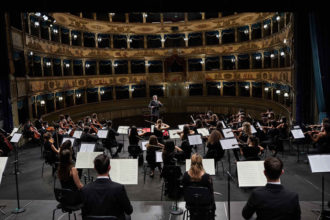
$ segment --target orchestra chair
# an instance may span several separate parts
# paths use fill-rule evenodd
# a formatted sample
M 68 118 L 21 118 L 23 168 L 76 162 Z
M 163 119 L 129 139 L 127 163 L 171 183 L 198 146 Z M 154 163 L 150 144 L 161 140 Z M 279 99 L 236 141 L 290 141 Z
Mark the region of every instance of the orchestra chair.
M 183 220 L 187 219 L 195 220 L 199 219 L 208 220 L 214 219 L 213 204 L 214 206 L 212 199 L 212 194 L 208 188 L 204 187 L 193 187 L 191 186 L 184 189 L 184 199 L 186 203 L 186 209 L 183 214 Z
M 52 152 L 48 151 L 43 151 L 43 155 L 44 161 L 42 165 L 42 171 L 41 176 L 43 177 L 44 168 L 45 164 L 48 165 L 50 165 L 52 168 L 52 175 L 54 176 L 56 169 L 56 162 L 51 161 L 51 159 L 50 159 L 52 156 Z
M 117 220 L 119 219 L 115 216 L 87 216 L 82 219 L 86 220 Z
M 144 183 L 145 185 L 146 176 L 148 167 L 149 169 L 150 167 L 147 161 L 145 160 L 143 165 L 144 179 Z
M 265 159 L 267 156 L 268 152 L 270 148 L 269 146 L 275 145 L 275 138 L 277 137 L 270 135 L 265 139 L 266 140 L 260 141 L 260 145 L 264 147 L 264 152 L 263 154 Z
M 169 198 L 173 198 L 176 199 L 180 197 L 181 195 L 181 182 L 182 172 L 180 166 L 174 165 L 166 165 L 168 166 L 164 166 L 162 171 L 161 176 L 163 179 L 162 187 L 161 192 L 161 202 L 163 198 L 163 195 L 168 195 Z
M 75 192 L 69 189 L 66 189 L 54 188 L 54 192 L 55 196 L 56 199 L 59 203 L 53 211 L 53 217 L 52 219 L 54 220 L 56 210 L 61 209 L 63 213 L 68 213 L 69 220 L 70 220 L 70 216 L 73 212 L 74 216 L 74 219 L 76 220 L 76 215 L 75 211 L 77 211 L 81 209 L 83 205 L 82 203 L 78 204 L 74 204 Z
M 134 158 L 134 159 L 138 158 L 138 164 L 139 166 L 143 165 L 143 152 L 140 147 L 139 145 L 129 145 L 128 148 L 129 158 Z

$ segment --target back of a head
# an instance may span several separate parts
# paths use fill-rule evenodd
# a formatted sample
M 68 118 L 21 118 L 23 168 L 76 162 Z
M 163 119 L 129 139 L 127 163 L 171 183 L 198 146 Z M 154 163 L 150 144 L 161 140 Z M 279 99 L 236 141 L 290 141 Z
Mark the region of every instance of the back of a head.
M 196 119 L 195 121 L 196 125 L 197 128 L 201 128 L 202 126 L 202 121 L 200 119 Z
M 149 139 L 149 144 L 152 145 L 157 145 L 158 144 L 158 140 L 156 136 L 155 135 L 151 135 Z
M 104 154 L 101 154 L 97 156 L 94 160 L 94 167 L 95 169 L 99 175 L 103 175 L 107 173 L 110 165 L 110 160 L 108 156 Z
M 201 172 L 205 171 L 204 170 L 202 160 L 202 156 L 196 153 L 191 156 L 191 166 L 188 173 L 189 173 L 190 177 L 191 177 L 192 181 L 200 181 L 201 179 Z
M 330 123 L 330 122 L 329 118 L 323 118 L 322 122 L 323 124 L 326 123 Z
M 208 142 L 212 144 L 217 143 L 215 142 L 219 142 L 221 135 L 221 133 L 217 130 L 213 130 L 210 135 L 208 139 Z
M 90 129 L 90 127 L 89 126 L 85 126 L 83 132 L 88 133 Z
M 63 149 L 71 149 L 72 144 L 71 141 L 72 140 L 67 140 L 64 142 L 63 143 L 60 148 Z
M 223 129 L 223 126 L 222 121 L 218 121 L 216 125 L 216 129 L 219 131 Z
M 275 157 L 268 157 L 264 162 L 265 173 L 266 177 L 270 180 L 275 180 L 279 179 L 279 178 L 282 173 L 283 167 L 283 163 L 279 158 Z
M 72 154 L 70 150 L 68 149 L 64 149 L 64 150 L 60 152 L 59 159 L 60 163 L 59 166 L 58 175 L 59 179 L 64 181 L 68 179 L 70 175 L 70 170 L 72 166 Z
M 112 126 L 112 122 L 113 121 L 109 120 L 106 122 L 108 127 L 111 127 Z
M 47 132 L 43 135 L 44 139 L 46 139 L 48 141 L 52 136 L 51 137 L 51 133 Z
M 133 125 L 134 126 L 131 126 L 130 132 L 130 136 L 134 136 L 138 135 L 137 128 L 137 127 Z

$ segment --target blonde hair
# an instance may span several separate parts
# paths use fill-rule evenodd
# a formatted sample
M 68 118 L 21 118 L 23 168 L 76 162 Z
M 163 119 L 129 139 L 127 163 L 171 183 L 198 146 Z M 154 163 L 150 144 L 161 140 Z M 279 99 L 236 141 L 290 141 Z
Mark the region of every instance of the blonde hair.
M 191 166 L 188 172 L 189 176 L 191 177 L 192 181 L 196 182 L 201 180 L 202 175 L 200 174 L 205 171 L 203 167 L 202 160 L 203 159 L 202 156 L 196 153 L 191 156 Z
M 242 128 L 245 133 L 250 136 L 252 135 L 251 126 L 252 125 L 248 122 L 244 122 L 242 125 L 243 128 Z

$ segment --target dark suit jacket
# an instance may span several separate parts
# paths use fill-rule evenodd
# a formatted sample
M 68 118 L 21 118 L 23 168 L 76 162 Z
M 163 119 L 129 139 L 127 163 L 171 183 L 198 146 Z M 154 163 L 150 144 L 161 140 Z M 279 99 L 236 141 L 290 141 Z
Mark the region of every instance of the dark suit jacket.
M 151 108 L 151 114 L 154 116 L 159 116 L 159 108 L 163 106 L 161 103 L 160 105 L 158 99 L 157 101 L 151 100 L 148 107 Z M 150 107 L 155 107 L 153 108 Z
M 258 188 L 253 191 L 247 203 L 243 209 L 242 214 L 245 219 L 249 219 L 255 211 L 257 215 L 257 220 L 299 220 L 301 214 L 298 195 L 299 194 L 286 190 L 282 185 L 268 184 L 264 187 Z
M 82 216 L 85 217 L 90 215 L 97 216 L 115 216 L 119 219 L 125 219 L 125 214 L 130 215 L 133 211 L 132 206 L 127 196 L 126 191 L 123 185 L 117 183 L 107 179 L 97 179 L 97 180 L 87 185 L 82 188 L 82 195 L 83 201 Z

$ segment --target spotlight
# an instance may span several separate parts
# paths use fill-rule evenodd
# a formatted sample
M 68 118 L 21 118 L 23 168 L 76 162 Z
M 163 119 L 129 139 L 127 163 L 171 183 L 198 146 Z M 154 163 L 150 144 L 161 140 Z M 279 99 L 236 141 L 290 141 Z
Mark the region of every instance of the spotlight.
M 76 96 L 78 98 L 82 97 L 81 96 L 81 93 L 77 93 Z
M 102 40 L 102 38 L 100 37 L 98 37 L 98 42 L 101 42 Z
M 186 37 L 183 39 L 186 41 L 189 39 Z
M 260 57 L 259 55 L 255 57 L 256 60 L 260 60 L 261 59 L 261 55 Z
M 48 20 L 48 16 L 44 15 L 43 16 L 44 21 L 47 21 Z
M 56 34 L 58 33 L 58 29 L 53 29 L 53 33 Z
M 143 17 L 147 18 L 148 17 L 147 13 L 143 13 Z
M 149 67 L 150 65 L 150 63 L 148 61 L 145 65 Z
M 128 42 L 132 43 L 132 38 L 131 40 L 129 37 Z
M 248 28 L 247 30 L 246 28 L 244 31 L 244 34 L 248 34 L 249 32 Z
M 76 40 L 77 39 L 77 35 L 75 34 L 73 34 L 73 39 Z
M 285 45 L 287 43 L 287 39 L 284 39 L 283 42 Z
M 87 68 L 91 67 L 90 66 L 89 62 L 88 64 L 87 62 L 85 66 L 87 67 L 85 68 Z
M 106 92 L 103 90 L 101 90 L 100 93 L 102 95 Z
M 289 95 L 286 91 L 284 94 L 284 98 L 285 96 L 286 98 L 290 96 Z
M 163 86 L 162 88 L 163 92 L 165 90 L 165 86 Z
M 273 54 L 271 54 L 270 57 L 273 58 L 276 56 Z
M 265 23 L 263 27 L 265 28 L 263 29 L 265 29 L 269 28 L 268 27 L 267 23 L 266 25 Z
M 50 24 L 50 27 L 53 27 L 53 24 Z
M 282 56 L 285 56 L 285 53 L 283 51 L 279 54 Z
M 41 106 L 45 105 L 45 101 L 43 100 L 41 100 L 40 103 Z
M 33 56 L 33 52 L 31 50 L 29 53 L 30 56 Z
M 221 36 L 218 34 L 216 34 L 216 37 L 219 38 Z
M 270 90 L 268 89 L 270 88 L 266 87 L 263 89 L 268 92 Z
M 56 20 L 54 20 L 53 23 L 56 23 Z
M 69 68 L 70 66 L 69 62 L 68 64 L 67 62 L 65 65 L 66 68 Z
M 114 16 L 116 14 L 114 13 L 110 13 L 111 16 Z
M 204 64 L 204 61 L 202 60 L 201 59 L 200 64 Z
M 231 61 L 233 64 L 235 62 L 235 58 L 232 58 Z
M 59 101 L 62 101 L 63 99 L 62 95 L 61 97 L 60 95 L 58 98 Z
M 249 86 L 247 85 L 246 84 L 245 89 L 249 89 Z
M 276 90 L 276 94 L 280 94 L 282 92 L 280 90 Z
M 135 92 L 133 91 L 136 89 L 132 88 L 130 90 L 131 92 Z
M 220 89 L 221 89 L 221 85 L 217 85 L 217 88 Z
M 46 62 L 46 66 L 48 67 L 51 66 L 51 62 L 47 61 L 49 62 Z
M 36 12 L 35 14 L 38 18 L 39 16 L 40 18 L 41 14 L 40 12 Z
M 119 65 L 116 63 L 114 63 L 114 66 L 117 67 Z
M 276 19 L 278 21 L 282 18 L 279 16 L 277 16 Z
M 165 39 L 163 38 L 162 37 L 161 42 L 165 42 Z

